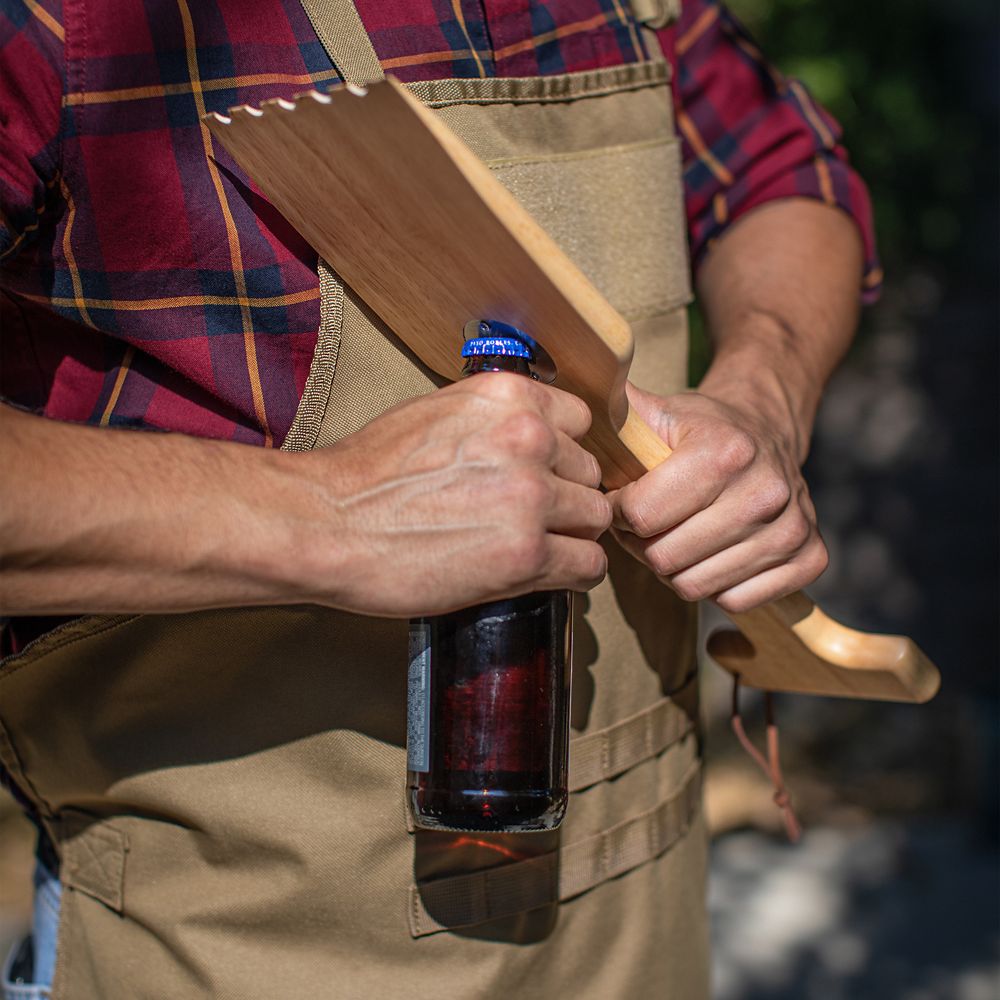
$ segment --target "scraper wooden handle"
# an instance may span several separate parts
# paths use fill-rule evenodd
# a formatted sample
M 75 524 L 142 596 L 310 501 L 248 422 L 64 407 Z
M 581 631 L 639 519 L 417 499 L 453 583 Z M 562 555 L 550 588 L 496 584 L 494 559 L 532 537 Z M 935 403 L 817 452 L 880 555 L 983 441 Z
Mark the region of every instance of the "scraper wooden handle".
M 205 124 L 273 203 L 363 300 L 424 363 L 446 379 L 460 377 L 462 329 L 470 319 L 499 318 L 541 338 L 558 371 L 556 385 L 583 398 L 591 408 L 594 422 L 584 444 L 599 458 L 607 487 L 618 488 L 669 457 L 669 449 L 629 406 L 624 388 L 634 345 L 628 324 L 469 148 L 442 121 L 391 78 L 365 89 L 346 87 L 330 95 L 311 92 L 297 98 L 205 117 Z M 776 690 L 916 702 L 928 700 L 938 688 L 937 671 L 908 638 L 862 634 L 832 622 L 803 594 L 794 594 L 754 612 L 732 616 L 741 632 L 723 632 L 710 638 L 708 650 L 719 663 L 753 686 Z M 469 253 L 470 234 L 476 234 L 476 253 Z
M 939 672 L 913 641 L 902 636 L 872 634 L 850 629 L 830 618 L 801 590 L 750 612 L 728 615 L 740 630 L 718 630 L 708 640 L 708 650 L 713 659 L 748 686 L 772 690 L 907 702 L 926 702 L 936 694 L 940 684 Z M 647 471 L 669 458 L 671 450 L 631 407 L 619 435 L 626 448 Z

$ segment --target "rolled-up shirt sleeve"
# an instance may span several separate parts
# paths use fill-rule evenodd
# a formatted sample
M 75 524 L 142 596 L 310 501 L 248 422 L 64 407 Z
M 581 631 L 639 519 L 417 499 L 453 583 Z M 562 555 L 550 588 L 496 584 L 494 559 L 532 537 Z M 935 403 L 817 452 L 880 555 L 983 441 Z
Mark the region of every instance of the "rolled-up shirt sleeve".
M 59 171 L 61 112 L 65 73 L 61 4 L 52 0 L 0 0 L 0 191 L 0 261 L 9 260 L 32 241 L 45 212 L 61 202 Z
M 674 65 L 674 98 L 677 123 L 682 141 L 687 214 L 693 264 L 696 269 L 727 226 L 763 202 L 791 197 L 814 198 L 844 211 L 856 222 L 864 244 L 865 262 L 861 293 L 867 302 L 877 297 L 882 276 L 876 250 L 871 205 L 866 185 L 849 163 L 838 122 L 812 98 L 801 81 L 784 77 L 767 61 L 745 29 L 725 6 L 712 0 L 685 0 L 678 24 L 661 32 L 662 46 Z

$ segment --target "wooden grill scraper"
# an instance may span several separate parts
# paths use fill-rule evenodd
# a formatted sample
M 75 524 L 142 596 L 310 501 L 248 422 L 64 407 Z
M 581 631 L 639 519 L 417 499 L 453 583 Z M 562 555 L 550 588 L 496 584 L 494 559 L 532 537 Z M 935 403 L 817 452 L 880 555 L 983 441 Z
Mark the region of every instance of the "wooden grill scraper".
M 618 488 L 666 459 L 671 451 L 629 407 L 624 388 L 633 350 L 630 327 L 482 163 L 446 126 L 391 78 L 364 89 L 348 85 L 326 96 L 317 92 L 205 118 L 206 125 L 272 202 L 380 318 L 433 370 L 452 381 L 460 376 L 463 329 L 467 321 L 487 318 L 505 321 L 537 337 L 557 367 L 556 385 L 583 398 L 593 412 L 593 425 L 585 444 L 599 459 L 607 487 Z M 912 641 L 904 637 L 864 634 L 832 621 L 802 592 L 749 612 L 730 616 L 741 631 L 722 630 L 710 637 L 708 649 L 715 660 L 749 686 L 772 690 L 911 702 L 930 700 L 940 686 L 937 670 Z

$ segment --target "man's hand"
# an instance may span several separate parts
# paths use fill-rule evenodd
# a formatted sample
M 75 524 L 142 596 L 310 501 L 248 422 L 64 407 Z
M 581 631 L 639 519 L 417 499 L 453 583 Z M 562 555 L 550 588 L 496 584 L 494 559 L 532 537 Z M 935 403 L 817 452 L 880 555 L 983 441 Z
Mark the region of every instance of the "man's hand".
M 821 389 L 852 338 L 858 314 L 863 247 L 856 226 L 843 212 L 814 201 L 792 199 L 766 203 L 727 228 L 697 275 L 699 296 L 715 351 L 712 366 L 696 392 L 662 399 L 631 388 L 630 401 L 675 452 L 666 462 L 614 496 L 618 534 L 624 545 L 686 599 L 713 597 L 725 611 L 745 611 L 807 585 L 825 569 L 828 555 L 817 531 L 815 513 L 801 474 Z
M 586 405 L 574 396 L 513 374 L 484 373 L 393 409 L 335 447 L 303 456 L 322 501 L 314 525 L 319 557 L 298 566 L 317 600 L 364 613 L 394 616 L 441 613 L 488 600 L 546 589 L 587 590 L 600 582 L 606 571 L 606 554 L 596 540 L 610 526 L 611 504 L 599 490 L 600 470 L 596 460 L 577 443 L 591 425 Z M 337 571 L 332 575 L 324 553 L 339 549 Z
M 630 403 L 674 451 L 670 458 L 651 472 L 613 494 L 616 535 L 626 549 L 649 566 L 683 598 L 690 601 L 713 597 L 724 610 L 738 612 L 777 598 L 811 583 L 827 566 L 827 552 L 817 529 L 815 511 L 798 466 L 796 442 L 781 436 L 765 417 L 765 408 L 754 401 L 748 388 L 739 402 L 728 402 L 695 392 L 664 399 L 629 386 Z
M 598 462 L 577 443 L 590 425 L 586 404 L 565 393 L 514 374 L 484 374 L 398 406 L 330 449 L 295 454 L 179 435 L 109 430 L 60 423 L 0 406 L 0 461 L 7 472 L 0 497 L 0 610 L 9 615 L 89 612 L 160 612 L 243 605 L 311 602 L 373 615 L 404 616 L 439 613 L 479 602 L 544 589 L 588 589 L 605 576 L 606 556 L 595 540 L 610 526 L 610 503 L 599 490 Z

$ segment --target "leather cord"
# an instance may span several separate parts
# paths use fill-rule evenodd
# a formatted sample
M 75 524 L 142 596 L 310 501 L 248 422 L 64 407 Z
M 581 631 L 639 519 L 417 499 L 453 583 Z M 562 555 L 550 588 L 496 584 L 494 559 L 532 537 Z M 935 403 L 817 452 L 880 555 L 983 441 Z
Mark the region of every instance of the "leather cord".
M 782 811 L 788 838 L 794 844 L 800 839 L 802 830 L 791 803 L 791 797 L 786 788 L 780 765 L 778 728 L 775 719 L 772 693 L 768 691 L 764 692 L 767 756 L 765 757 L 752 743 L 746 733 L 740 712 L 739 704 L 740 676 L 735 674 L 732 701 L 731 726 L 742 746 L 771 782 L 775 790 L 773 800 Z

